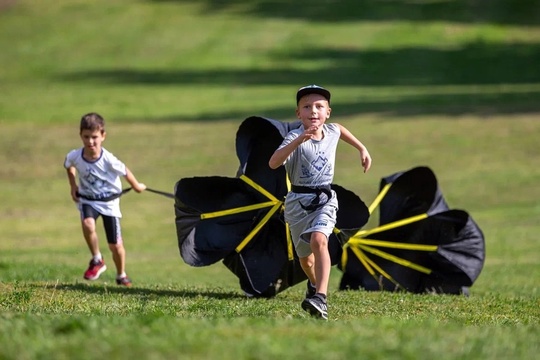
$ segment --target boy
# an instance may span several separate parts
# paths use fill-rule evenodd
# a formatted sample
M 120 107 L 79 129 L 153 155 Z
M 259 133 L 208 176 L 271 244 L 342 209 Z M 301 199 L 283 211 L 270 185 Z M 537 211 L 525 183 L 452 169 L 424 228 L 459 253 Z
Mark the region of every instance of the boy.
M 117 270 L 116 283 L 122 286 L 131 286 L 131 282 L 125 271 L 125 251 L 121 234 L 120 219 L 122 215 L 120 209 L 120 197 L 122 190 L 122 184 L 120 176 L 124 176 L 133 189 L 139 193 L 145 190 L 146 186 L 138 181 L 128 168 L 111 153 L 101 146 L 106 136 L 104 119 L 98 113 L 90 113 L 83 116 L 80 123 L 80 136 L 84 147 L 68 152 L 64 164 L 66 169 L 71 190 L 71 196 L 80 211 L 83 234 L 92 256 L 89 266 L 84 275 L 85 280 L 96 280 L 107 268 L 103 260 L 99 247 L 98 237 L 96 231 L 96 221 L 98 217 L 102 216 L 108 244 Z M 75 179 L 78 174 L 78 185 Z
M 325 124 L 331 113 L 330 102 L 331 93 L 326 89 L 316 85 L 308 85 L 297 90 L 296 99 L 297 103 L 296 114 L 304 126 L 288 133 L 282 143 L 270 158 L 269 165 L 273 170 L 284 164 L 292 187 L 285 200 L 285 220 L 289 225 L 296 252 L 303 270 L 309 279 L 305 298 L 302 303 L 302 308 L 313 316 L 328 319 L 326 299 L 331 265 L 331 261 L 328 249 L 328 238 L 334 229 L 338 207 L 338 201 L 335 193 L 330 187 L 333 180 L 336 148 L 340 139 L 358 149 L 364 172 L 369 170 L 372 160 L 366 147 L 342 125 L 335 123 Z

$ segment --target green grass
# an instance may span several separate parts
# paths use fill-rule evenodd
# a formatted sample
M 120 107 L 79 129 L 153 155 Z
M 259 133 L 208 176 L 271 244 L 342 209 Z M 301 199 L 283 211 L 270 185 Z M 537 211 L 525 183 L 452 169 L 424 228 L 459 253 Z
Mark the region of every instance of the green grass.
M 540 351 L 540 258 L 538 254 L 540 153 L 538 144 L 540 103 L 540 11 L 536 1 L 362 1 L 295 1 L 126 1 L 5 1 L 0 1 L 0 184 L 0 359 L 188 358 L 193 359 L 359 358 L 376 359 L 531 359 Z M 486 263 L 469 297 L 355 291 L 337 292 L 341 273 L 333 268 L 330 287 L 330 320 L 327 324 L 310 318 L 300 309 L 304 286 L 294 286 L 272 299 L 245 299 L 235 276 L 221 264 L 200 268 L 188 267 L 178 253 L 172 200 L 149 193 L 127 195 L 122 199 L 123 229 L 127 252 L 127 270 L 134 282 L 133 289 L 118 289 L 110 269 L 97 282 L 85 283 L 81 276 L 89 259 L 61 161 L 70 149 L 79 147 L 78 121 L 83 112 L 98 111 L 108 120 L 106 147 L 119 156 L 148 187 L 172 192 L 175 182 L 184 177 L 213 175 L 234 176 L 238 165 L 234 147 L 236 129 L 247 116 L 262 115 L 286 121 L 294 120 L 294 91 L 299 87 L 312 82 L 328 86 L 333 93 L 333 121 L 339 121 L 366 143 L 374 159 L 373 170 L 363 175 L 356 152 L 349 146 L 339 145 L 335 182 L 359 194 L 369 204 L 375 198 L 381 177 L 424 164 L 433 168 L 449 206 L 468 211 L 486 234 Z M 105 260 L 113 265 L 99 226 Z M 365 228 L 377 224 L 376 213 Z

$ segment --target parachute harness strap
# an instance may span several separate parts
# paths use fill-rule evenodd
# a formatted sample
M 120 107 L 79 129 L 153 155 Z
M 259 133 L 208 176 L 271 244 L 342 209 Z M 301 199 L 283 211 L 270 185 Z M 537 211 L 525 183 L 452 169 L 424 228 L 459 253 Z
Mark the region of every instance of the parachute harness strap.
M 311 212 L 317 210 L 323 206 L 332 198 L 331 187 L 330 185 L 314 187 L 310 187 L 302 186 L 292 185 L 291 191 L 295 193 L 311 193 L 317 196 L 312 200 L 310 204 L 306 205 L 300 203 L 300 206 L 305 210 Z M 321 197 L 322 193 L 326 195 L 326 199 L 321 202 Z

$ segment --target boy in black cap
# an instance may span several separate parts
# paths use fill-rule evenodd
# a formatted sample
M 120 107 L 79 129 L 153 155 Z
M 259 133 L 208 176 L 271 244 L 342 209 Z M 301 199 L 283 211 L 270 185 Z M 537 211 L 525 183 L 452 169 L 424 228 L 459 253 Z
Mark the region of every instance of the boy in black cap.
M 330 102 L 331 95 L 328 90 L 317 85 L 310 85 L 298 89 L 296 96 L 297 104 L 296 115 L 302 122 L 303 126 L 288 133 L 281 144 L 269 160 L 269 165 L 273 170 L 284 164 L 292 186 L 291 190 L 287 195 L 285 202 L 285 220 L 289 225 L 291 234 L 300 263 L 309 280 L 305 298 L 302 303 L 302 308 L 314 316 L 328 319 L 326 300 L 331 264 L 328 248 L 328 239 L 334 228 L 337 220 L 338 202 L 335 192 L 329 187 L 333 180 L 336 149 L 340 139 L 358 149 L 364 173 L 370 169 L 372 160 L 366 147 L 342 125 L 335 123 L 325 124 L 331 113 Z

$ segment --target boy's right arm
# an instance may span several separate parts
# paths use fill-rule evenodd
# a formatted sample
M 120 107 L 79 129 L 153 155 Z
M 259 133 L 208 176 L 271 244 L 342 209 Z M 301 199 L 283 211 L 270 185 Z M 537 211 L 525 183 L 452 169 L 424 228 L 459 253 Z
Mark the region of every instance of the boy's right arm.
M 304 133 L 299 136 L 295 138 L 289 143 L 281 148 L 275 151 L 269 161 L 269 166 L 271 169 L 275 169 L 282 165 L 285 161 L 295 149 L 303 143 L 303 142 L 312 138 L 317 130 L 317 127 L 313 126 L 308 129 L 304 131 Z
M 269 161 L 269 167 L 272 169 L 276 169 L 284 163 L 289 156 L 302 142 L 300 136 L 288 144 L 281 148 L 277 149 L 271 157 Z
M 67 173 L 68 179 L 70 186 L 70 190 L 71 196 L 74 202 L 78 202 L 80 200 L 79 199 L 77 195 L 78 190 L 78 186 L 76 182 L 76 171 L 75 167 L 71 166 L 71 167 L 67 168 Z

